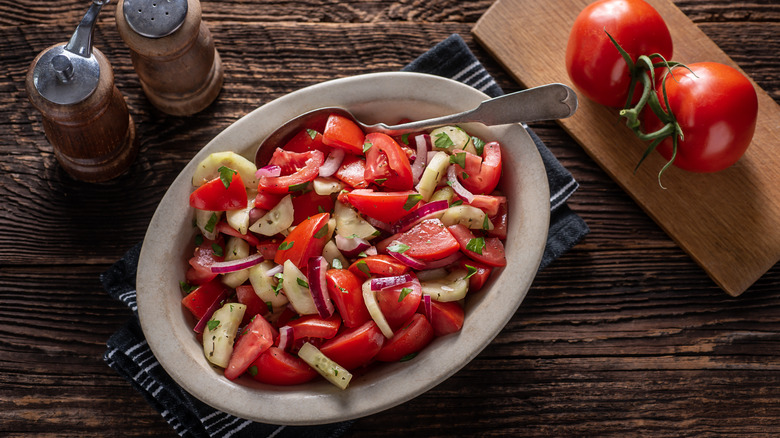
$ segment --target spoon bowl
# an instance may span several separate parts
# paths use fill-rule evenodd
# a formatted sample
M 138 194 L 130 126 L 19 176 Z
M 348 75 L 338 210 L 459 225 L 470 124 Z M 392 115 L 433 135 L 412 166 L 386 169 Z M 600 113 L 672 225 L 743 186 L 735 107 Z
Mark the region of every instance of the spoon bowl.
M 388 125 L 380 123 L 370 125 L 362 122 L 346 109 L 339 107 L 324 107 L 307 112 L 288 121 L 264 139 L 258 147 L 255 157 L 255 163 L 259 168 L 265 160 L 261 154 L 268 146 L 281 147 L 301 130 L 309 128 L 322 132 L 330 115 L 335 114 L 349 118 L 359 125 L 365 133 L 380 132 L 393 136 L 430 129 L 452 124 L 476 122 L 489 126 L 560 119 L 572 116 L 578 107 L 577 94 L 569 87 L 559 83 L 553 83 L 508 94 L 486 100 L 474 109 L 454 114 L 396 125 Z

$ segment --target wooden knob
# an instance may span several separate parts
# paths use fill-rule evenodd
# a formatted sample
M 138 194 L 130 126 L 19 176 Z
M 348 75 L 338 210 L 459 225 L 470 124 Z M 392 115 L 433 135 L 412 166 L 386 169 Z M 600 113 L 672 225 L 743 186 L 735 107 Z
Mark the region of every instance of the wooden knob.
M 181 0 L 181 6 L 186 8 L 186 13 L 180 23 L 173 22 L 175 30 L 171 33 L 163 36 L 154 35 L 155 29 L 150 32 L 144 32 L 142 18 L 150 20 L 161 17 L 170 18 L 168 11 L 154 9 L 169 5 L 162 2 L 158 3 L 151 0 L 120 0 L 116 8 L 116 20 L 118 31 L 130 50 L 132 63 L 147 97 L 154 106 L 166 113 L 179 116 L 190 115 L 201 111 L 215 100 L 221 89 L 224 75 L 221 61 L 210 32 L 201 19 L 201 8 L 198 0 Z M 150 10 L 152 14 L 162 11 L 157 17 L 148 15 Z
M 26 78 L 26 88 L 30 101 L 42 114 L 45 134 L 54 148 L 55 156 L 66 171 L 76 179 L 89 182 L 97 182 L 109 180 L 125 172 L 137 155 L 138 146 L 135 140 L 135 126 L 123 96 L 114 84 L 114 77 L 112 67 L 104 55 L 97 48 L 92 48 L 92 54 L 97 61 L 100 72 L 95 89 L 85 99 L 69 104 L 56 103 L 42 96 L 35 85 L 34 68 L 43 55 L 64 45 L 60 44 L 52 46 L 38 55 L 32 63 Z

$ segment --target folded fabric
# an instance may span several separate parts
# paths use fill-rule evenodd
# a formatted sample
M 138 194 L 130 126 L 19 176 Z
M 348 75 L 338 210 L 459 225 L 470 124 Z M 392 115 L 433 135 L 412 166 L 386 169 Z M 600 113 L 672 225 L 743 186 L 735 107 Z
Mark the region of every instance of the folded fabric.
M 108 294 L 127 305 L 136 315 L 108 340 L 104 359 L 108 365 L 129 382 L 160 414 L 181 437 L 310 437 L 340 437 L 351 425 L 351 421 L 315 426 L 282 426 L 265 424 L 239 418 L 208 406 L 185 391 L 169 376 L 155 358 L 146 342 L 138 320 L 136 298 L 135 281 L 141 246 L 139 242 L 108 270 L 101 275 L 101 281 Z M 551 196 L 551 221 L 547 244 L 540 269 L 546 266 L 582 239 L 589 231 L 584 221 L 567 207 L 566 200 L 579 187 L 568 171 L 561 165 L 533 132 L 529 130 L 546 166 Z M 477 88 L 491 96 L 502 95 L 502 90 L 470 51 L 460 36 L 452 35 L 408 65 L 404 70 L 435 74 L 455 79 Z

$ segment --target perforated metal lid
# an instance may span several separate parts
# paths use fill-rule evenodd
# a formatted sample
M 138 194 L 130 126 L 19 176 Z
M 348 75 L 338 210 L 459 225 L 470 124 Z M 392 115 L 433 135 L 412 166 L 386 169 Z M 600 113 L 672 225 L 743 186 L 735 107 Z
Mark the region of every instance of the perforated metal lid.
M 125 0 L 123 6 L 123 14 L 126 21 L 130 28 L 140 35 L 149 38 L 159 38 L 167 36 L 178 30 L 185 20 L 188 10 L 188 4 L 187 0 Z
M 98 61 L 92 53 L 92 37 L 97 17 L 103 5 L 108 4 L 109 0 L 94 0 L 67 44 L 52 47 L 42 54 L 33 69 L 33 83 L 37 91 L 46 99 L 57 104 L 74 104 L 82 101 L 91 95 L 97 87 L 100 76 L 100 69 Z

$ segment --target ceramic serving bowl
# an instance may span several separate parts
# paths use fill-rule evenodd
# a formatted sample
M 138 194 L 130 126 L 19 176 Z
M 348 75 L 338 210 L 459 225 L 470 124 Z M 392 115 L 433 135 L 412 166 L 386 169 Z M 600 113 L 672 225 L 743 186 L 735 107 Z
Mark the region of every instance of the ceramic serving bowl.
M 209 364 L 193 331 L 194 322 L 189 312 L 182 308 L 179 282 L 184 279 L 193 239 L 192 210 L 188 204 L 192 174 L 197 164 L 212 152 L 232 150 L 253 160 L 258 143 L 284 122 L 307 111 L 326 106 L 344 106 L 365 122 L 396 121 L 403 118 L 418 119 L 458 112 L 475 107 L 488 96 L 466 85 L 436 76 L 396 72 L 364 75 L 335 80 L 304 88 L 273 101 L 251 112 L 221 132 L 194 157 L 170 186 L 153 216 L 143 243 L 137 277 L 137 298 L 140 321 L 149 346 L 168 374 L 188 392 L 213 407 L 243 418 L 272 424 L 301 425 L 322 424 L 361 417 L 393 407 L 425 392 L 460 370 L 491 342 L 513 315 L 523 300 L 539 266 L 547 235 L 549 219 L 549 189 L 542 161 L 533 142 L 521 125 L 506 125 L 490 128 L 476 124 L 463 126 L 467 131 L 488 141 L 497 140 L 503 145 L 503 176 L 499 187 L 508 197 L 508 237 L 505 244 L 508 267 L 495 272 L 482 291 L 466 296 L 464 326 L 460 332 L 438 338 L 411 361 L 399 363 L 380 364 L 363 375 L 356 375 L 346 390 L 341 390 L 321 378 L 300 386 L 280 387 L 265 385 L 246 377 L 231 382 Z

